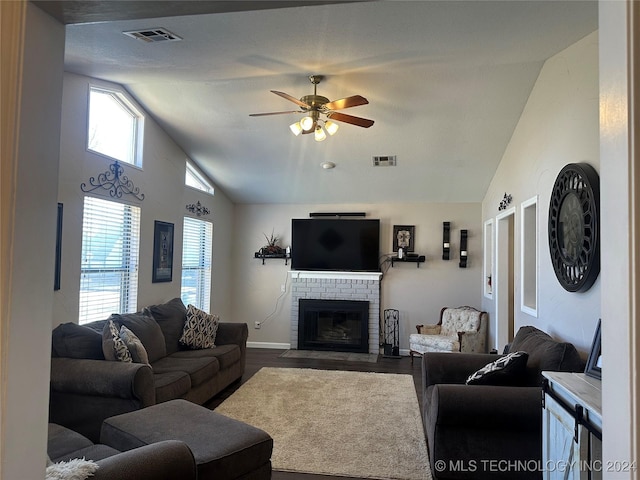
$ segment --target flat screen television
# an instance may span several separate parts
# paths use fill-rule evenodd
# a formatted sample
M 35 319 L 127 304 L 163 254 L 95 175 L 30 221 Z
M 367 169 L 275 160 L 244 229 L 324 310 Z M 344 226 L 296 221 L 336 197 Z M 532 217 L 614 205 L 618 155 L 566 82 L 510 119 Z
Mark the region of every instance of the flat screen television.
M 347 219 L 325 218 L 310 218 L 308 219 L 292 219 L 292 233 L 291 256 L 292 269 L 297 270 L 365 271 L 380 271 L 379 264 L 380 238 L 380 219 Z

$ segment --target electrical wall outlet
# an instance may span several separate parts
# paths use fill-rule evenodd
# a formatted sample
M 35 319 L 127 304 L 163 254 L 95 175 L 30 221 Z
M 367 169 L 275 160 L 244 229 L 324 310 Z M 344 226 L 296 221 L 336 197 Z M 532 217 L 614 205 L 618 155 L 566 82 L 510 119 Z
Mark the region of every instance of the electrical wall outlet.
M 255 329 L 260 329 L 261 327 L 261 322 L 259 321 L 255 321 L 254 325 Z

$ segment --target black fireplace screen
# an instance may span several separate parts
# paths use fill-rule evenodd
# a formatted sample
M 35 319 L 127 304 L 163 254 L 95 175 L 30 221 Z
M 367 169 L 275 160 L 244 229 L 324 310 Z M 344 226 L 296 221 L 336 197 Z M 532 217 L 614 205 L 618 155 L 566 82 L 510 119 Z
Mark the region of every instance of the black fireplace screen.
M 325 350 L 368 353 L 368 335 L 369 301 L 334 300 L 299 299 L 298 348 L 309 350 Z

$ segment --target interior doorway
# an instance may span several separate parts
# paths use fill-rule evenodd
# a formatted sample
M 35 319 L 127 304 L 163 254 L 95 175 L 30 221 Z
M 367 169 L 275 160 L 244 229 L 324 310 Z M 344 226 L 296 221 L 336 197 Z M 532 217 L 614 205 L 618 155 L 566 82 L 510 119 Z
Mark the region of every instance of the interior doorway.
M 515 208 L 511 208 L 496 215 L 496 250 L 495 254 L 496 266 L 494 289 L 496 296 L 496 320 L 495 324 L 496 332 L 496 348 L 500 353 L 507 344 L 513 340 L 515 326 L 515 278 Z

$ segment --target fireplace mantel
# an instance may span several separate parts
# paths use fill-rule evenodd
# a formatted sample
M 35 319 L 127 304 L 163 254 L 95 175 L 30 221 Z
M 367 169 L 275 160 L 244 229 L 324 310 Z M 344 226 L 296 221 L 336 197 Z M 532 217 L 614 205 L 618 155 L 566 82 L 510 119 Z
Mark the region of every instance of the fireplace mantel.
M 288 271 L 292 279 L 305 279 L 309 278 L 316 279 L 337 279 L 360 280 L 371 280 L 380 281 L 383 274 L 380 272 L 359 272 L 355 271 L 351 272 L 345 271 L 308 271 Z

